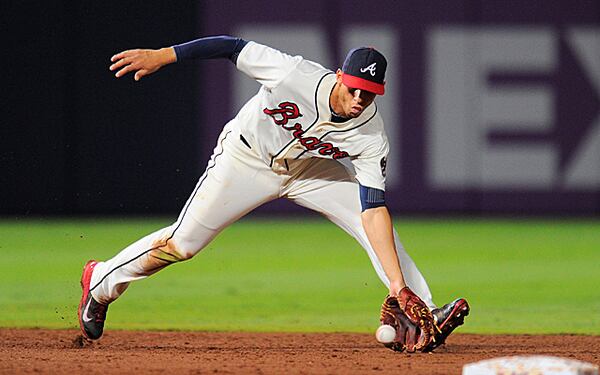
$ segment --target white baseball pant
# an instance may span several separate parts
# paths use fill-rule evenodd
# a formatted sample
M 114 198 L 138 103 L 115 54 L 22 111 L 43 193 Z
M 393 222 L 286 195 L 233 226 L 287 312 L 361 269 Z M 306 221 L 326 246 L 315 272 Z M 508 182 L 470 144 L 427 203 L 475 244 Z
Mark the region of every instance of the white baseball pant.
M 289 174 L 275 174 L 258 155 L 241 141 L 239 132 L 233 121 L 224 127 L 207 167 L 175 223 L 146 236 L 127 247 L 111 259 L 99 263 L 95 268 L 92 276 L 90 289 L 93 297 L 101 303 L 110 303 L 119 297 L 132 281 L 144 278 L 173 263 L 189 259 L 199 252 L 222 230 L 258 206 L 275 199 L 283 197 L 322 214 L 356 239 L 366 251 L 381 281 L 389 288 L 389 282 L 362 226 L 358 184 L 347 169 L 337 161 L 315 158 L 291 161 Z M 428 285 L 413 261 L 404 249 L 394 229 L 395 244 L 406 283 L 430 308 L 435 308 Z

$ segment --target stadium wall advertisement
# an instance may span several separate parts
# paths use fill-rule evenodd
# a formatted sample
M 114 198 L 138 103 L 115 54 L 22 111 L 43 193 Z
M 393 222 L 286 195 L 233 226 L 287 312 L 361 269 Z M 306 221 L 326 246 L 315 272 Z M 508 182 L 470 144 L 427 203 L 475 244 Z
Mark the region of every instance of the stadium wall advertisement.
M 377 99 L 386 126 L 392 149 L 388 162 L 388 204 L 394 212 L 448 212 L 538 214 L 552 213 L 595 214 L 600 213 L 600 4 L 592 1 L 513 2 L 453 1 L 350 3 L 342 1 L 308 1 L 286 2 L 273 9 L 273 2 L 206 2 L 200 11 L 203 35 L 231 34 L 272 46 L 292 54 L 298 54 L 334 69 L 340 66 L 348 49 L 362 45 L 373 45 L 382 51 L 388 59 L 386 95 Z M 200 120 L 204 129 L 202 158 L 206 159 L 222 126 L 259 87 L 230 64 L 210 64 L 203 66 Z M 285 206 L 274 204 L 268 210 L 281 210 Z

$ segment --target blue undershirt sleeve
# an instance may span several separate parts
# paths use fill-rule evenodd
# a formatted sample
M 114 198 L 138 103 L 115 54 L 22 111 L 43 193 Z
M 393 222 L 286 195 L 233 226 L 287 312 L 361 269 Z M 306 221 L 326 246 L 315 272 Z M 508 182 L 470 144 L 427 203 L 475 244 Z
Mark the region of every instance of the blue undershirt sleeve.
M 240 38 L 222 35 L 197 39 L 192 41 L 174 46 L 174 49 L 177 57 L 177 61 L 193 59 L 205 59 L 228 58 L 235 64 L 238 56 L 242 49 L 248 42 Z
M 383 190 L 378 189 L 364 186 L 359 184 L 360 196 L 361 205 L 362 207 L 362 212 L 370 208 L 374 208 L 386 205 L 385 204 L 385 194 Z

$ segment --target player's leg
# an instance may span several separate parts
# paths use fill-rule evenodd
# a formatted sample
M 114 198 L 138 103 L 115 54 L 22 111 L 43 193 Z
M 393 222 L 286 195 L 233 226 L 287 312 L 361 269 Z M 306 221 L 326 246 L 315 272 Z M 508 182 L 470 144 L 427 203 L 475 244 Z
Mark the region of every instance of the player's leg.
M 356 239 L 366 251 L 374 267 L 377 274 L 384 284 L 389 287 L 389 281 L 368 239 L 361 222 L 361 209 L 358 184 L 341 164 L 335 161 L 324 159 L 312 159 L 303 170 L 290 181 L 285 192 L 288 198 L 298 204 L 316 211 L 322 214 Z M 431 309 L 435 308 L 430 290 L 424 278 L 412 259 L 407 253 L 401 243 L 397 233 L 394 228 L 394 239 L 402 270 L 406 283 Z
M 146 236 L 127 247 L 111 259 L 97 264 L 90 280 L 91 295 L 99 302 L 107 304 L 119 297 L 131 282 L 148 276 L 171 264 L 191 258 L 203 248 L 224 228 L 261 204 L 278 197 L 280 181 L 260 159 L 241 142 L 239 133 L 226 127 L 221 135 L 205 172 L 201 177 L 175 223 Z

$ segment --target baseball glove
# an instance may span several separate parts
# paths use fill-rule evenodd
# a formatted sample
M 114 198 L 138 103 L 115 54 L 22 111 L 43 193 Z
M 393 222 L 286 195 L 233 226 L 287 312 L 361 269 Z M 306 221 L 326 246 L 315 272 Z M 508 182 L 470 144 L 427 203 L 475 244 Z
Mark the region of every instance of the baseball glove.
M 439 330 L 435 324 L 433 316 L 431 312 L 422 300 L 407 287 L 405 287 L 400 292 L 398 296 L 387 296 L 382 305 L 380 320 L 382 324 L 387 324 L 393 326 L 396 330 L 396 337 L 393 343 L 385 345 L 396 351 L 402 351 L 406 350 L 407 352 L 424 351 L 435 338 Z

